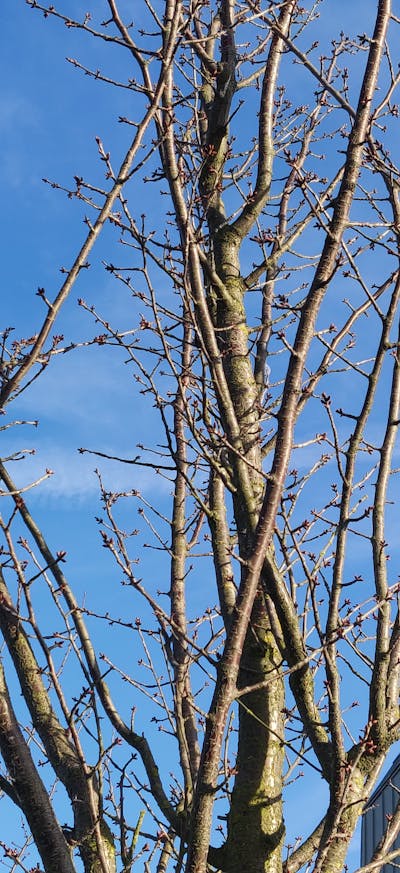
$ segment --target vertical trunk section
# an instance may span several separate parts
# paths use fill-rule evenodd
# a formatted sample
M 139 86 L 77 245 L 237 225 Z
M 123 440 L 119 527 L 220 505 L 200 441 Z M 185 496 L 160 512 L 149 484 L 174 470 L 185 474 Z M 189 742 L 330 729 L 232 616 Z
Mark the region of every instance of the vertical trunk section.
M 314 873 L 340 873 L 345 867 L 345 861 L 349 845 L 365 802 L 365 775 L 360 767 L 349 764 L 348 768 L 343 766 L 341 773 L 337 777 L 334 788 L 331 793 L 331 803 L 326 817 L 324 830 L 321 839 L 320 848 L 315 862 Z
M 244 688 L 266 679 L 272 680 L 267 686 L 244 695 L 239 701 L 239 729 L 235 784 L 233 789 L 228 824 L 228 838 L 226 854 L 226 873 L 242 873 L 247 869 L 254 873 L 279 873 L 282 869 L 282 846 L 284 831 L 282 804 L 283 726 L 284 688 L 279 669 L 280 657 L 267 618 L 263 597 L 260 593 L 256 599 L 243 653 L 240 675 L 240 687 Z
M 78 848 L 83 862 L 85 873 L 115 873 L 115 849 L 112 835 L 102 813 L 102 803 L 96 773 L 91 773 L 84 761 L 77 737 L 71 739 L 58 718 L 43 680 L 43 674 L 16 608 L 11 599 L 3 574 L 0 569 L 0 628 L 16 671 L 26 705 L 31 715 L 32 723 L 42 742 L 51 766 L 68 793 L 74 815 L 73 842 Z M 29 749 L 23 750 L 22 742 L 26 745 L 21 733 L 21 753 L 23 757 L 22 780 L 25 766 L 29 772 Z M 24 792 L 24 799 L 21 805 L 31 827 L 29 807 L 30 792 Z M 64 708 L 65 725 L 69 723 L 69 712 Z M 6 702 L 6 691 L 2 691 L 0 683 L 0 692 Z M 50 559 L 48 563 L 52 565 L 54 561 Z M 36 841 L 38 837 L 32 832 Z
M 44 866 L 46 873 L 74 873 L 75 869 L 69 848 L 55 815 L 46 789 L 38 773 L 27 744 L 17 721 L 11 702 L 2 664 L 0 664 L 0 751 L 16 792 L 19 798 L 21 808 L 26 817 L 31 832 Z

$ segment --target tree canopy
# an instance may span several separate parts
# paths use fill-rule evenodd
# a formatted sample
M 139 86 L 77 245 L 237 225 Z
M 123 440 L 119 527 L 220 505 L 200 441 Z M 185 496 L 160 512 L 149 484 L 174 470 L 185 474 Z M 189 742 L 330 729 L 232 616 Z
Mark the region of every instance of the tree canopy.
M 0 400 L 2 409 L 0 623 L 4 646 L 0 670 L 1 802 L 21 811 L 22 838 L 0 834 L 6 865 L 51 873 L 129 873 L 135 866 L 146 871 L 249 873 L 341 873 L 355 828 L 389 751 L 399 737 L 398 511 L 400 170 L 396 162 L 399 66 L 398 19 L 389 0 L 378 0 L 347 34 L 346 5 L 322 0 L 157 0 L 133 4 L 106 0 L 83 12 L 68 0 L 57 6 L 27 0 L 25 14 L 40 17 L 49 42 L 61 30 L 76 99 L 75 133 L 90 101 L 96 101 L 101 119 L 92 166 L 81 175 L 77 134 L 74 177 L 63 178 L 63 160 L 71 146 L 58 142 L 59 172 L 43 181 L 76 222 L 78 234 L 59 239 L 67 267 L 51 263 L 51 282 L 37 286 L 35 264 L 25 312 L 18 291 L 8 290 L 13 325 L 2 330 Z M 73 421 L 72 450 L 61 471 L 46 470 L 45 447 L 61 433 L 39 419 L 42 399 Z M 96 468 L 97 486 L 76 509 L 67 485 L 76 456 Z M 396 839 L 400 812 L 395 812 L 367 870 L 379 869 Z M 73 373 L 83 408 L 65 390 L 65 373 Z M 66 482 L 58 501 L 45 489 L 61 473 Z M 38 467 L 30 443 L 42 446 Z

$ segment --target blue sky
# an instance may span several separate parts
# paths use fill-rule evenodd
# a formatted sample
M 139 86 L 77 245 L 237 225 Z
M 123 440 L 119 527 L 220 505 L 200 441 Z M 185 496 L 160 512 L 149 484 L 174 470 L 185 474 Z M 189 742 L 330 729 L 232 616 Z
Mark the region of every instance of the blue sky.
M 0 218 L 2 246 L 1 273 L 2 301 L 2 326 L 14 325 L 16 337 L 32 335 L 43 313 L 43 304 L 36 295 L 37 287 L 44 287 L 50 298 L 56 294 L 63 278 L 59 268 L 71 263 L 84 236 L 83 211 L 41 182 L 44 176 L 70 185 L 75 174 L 88 175 L 100 181 L 95 136 L 111 140 L 117 162 L 128 139 L 117 122 L 118 114 L 127 113 L 122 99 L 109 88 L 97 88 L 65 62 L 65 57 L 77 55 L 84 45 L 81 37 L 31 11 L 22 0 L 15 3 L 7 0 L 3 6 L 0 61 L 2 86 L 0 98 L 0 135 L 2 146 L 0 181 L 5 205 Z M 146 612 L 131 593 L 121 598 L 118 576 L 101 548 L 94 516 L 99 513 L 98 481 L 93 471 L 98 461 L 77 451 L 78 446 L 89 446 L 129 457 L 136 453 L 135 443 L 147 438 L 152 411 L 140 407 L 140 397 L 130 403 L 132 375 L 119 361 L 95 349 L 93 355 L 80 352 L 57 360 L 37 384 L 14 405 L 13 416 L 40 419 L 39 429 L 21 428 L 4 434 L 2 455 L 21 447 L 35 448 L 36 454 L 12 471 L 19 483 L 36 480 L 50 466 L 55 474 L 40 490 L 30 492 L 30 505 L 54 550 L 67 549 L 66 570 L 79 599 L 96 600 L 99 613 L 110 609 L 110 596 L 118 614 Z M 85 275 L 73 292 L 56 329 L 74 341 L 96 332 L 87 314 L 76 305 L 79 294 L 96 303 L 118 320 L 126 317 L 127 300 L 103 269 L 94 266 L 88 279 Z M 149 471 L 110 463 L 108 467 L 115 489 L 138 488 L 150 497 L 156 491 L 168 492 L 168 487 Z M 20 815 L 7 800 L 2 801 L 0 839 L 20 840 Z M 144 572 L 164 589 L 151 551 L 143 554 Z M 99 624 L 92 621 L 92 631 L 100 649 L 114 636 L 111 629 L 98 633 Z M 98 63 L 99 47 L 85 42 L 84 56 L 89 65 Z M 127 633 L 112 641 L 116 659 L 127 647 Z M 132 657 L 138 659 L 141 646 L 133 644 Z M 84 9 L 84 4 L 73 3 L 75 13 Z M 114 65 L 117 72 L 121 59 L 116 52 Z M 0 858 L 0 869 L 7 869 L 9 863 Z M 62 821 L 62 800 L 58 802 Z
M 90 176 L 91 180 L 101 181 L 95 137 L 99 135 L 107 149 L 111 147 L 116 166 L 128 141 L 126 128 L 118 123 L 118 115 L 128 115 L 126 95 L 85 78 L 64 60 L 66 56 L 79 58 L 95 68 L 106 61 L 108 74 L 125 75 L 125 54 L 120 50 L 109 53 L 101 46 L 30 10 L 22 0 L 3 0 L 0 63 L 2 87 L 0 97 L 0 136 L 1 140 L 0 181 L 4 204 L 0 219 L 2 247 L 1 272 L 3 325 L 13 325 L 17 336 L 32 334 L 37 326 L 43 306 L 35 291 L 42 286 L 50 298 L 56 294 L 63 278 L 59 268 L 70 265 L 84 236 L 83 209 L 41 181 L 44 177 L 69 186 L 74 175 Z M 97 479 L 93 471 L 98 462 L 89 455 L 80 455 L 76 448 L 83 446 L 129 457 L 135 454 L 135 443 L 150 441 L 154 414 L 138 393 L 132 403 L 132 375 L 128 366 L 121 365 L 121 356 L 108 355 L 101 349 L 80 350 L 56 359 L 43 377 L 14 405 L 14 415 L 41 420 L 38 429 L 24 428 L 4 437 L 4 454 L 21 447 L 35 447 L 36 454 L 14 472 L 18 482 L 34 481 L 49 466 L 55 475 L 37 491 L 32 491 L 31 504 L 53 548 L 68 550 L 67 568 L 73 585 L 80 596 L 96 594 L 99 610 L 106 610 L 111 596 L 120 610 L 141 608 L 119 591 L 113 566 L 98 546 L 99 537 L 94 517 L 99 511 Z M 96 262 L 95 252 L 92 269 L 79 280 L 56 328 L 65 335 L 66 341 L 80 339 L 95 332 L 87 314 L 76 303 L 79 295 L 121 324 L 130 316 L 127 295 Z M 109 463 L 104 465 L 105 475 L 117 490 L 137 488 L 150 500 L 157 494 L 166 507 L 169 497 L 169 485 L 147 469 Z M 376 4 L 329 0 L 323 23 L 327 33 L 333 22 L 349 29 L 367 29 Z M 143 552 L 141 573 L 147 573 L 153 587 L 168 587 L 163 568 L 154 553 Z M 304 808 L 295 828 L 304 833 L 314 812 Z M 320 782 L 307 783 L 317 807 L 320 795 L 326 793 Z M 77 16 L 86 10 L 85 3 L 75 0 L 70 7 Z M 352 862 L 357 866 L 358 841 L 354 843 Z M 101 642 L 97 625 L 92 624 L 96 641 Z M 15 818 L 15 812 L 9 811 L 7 829 Z

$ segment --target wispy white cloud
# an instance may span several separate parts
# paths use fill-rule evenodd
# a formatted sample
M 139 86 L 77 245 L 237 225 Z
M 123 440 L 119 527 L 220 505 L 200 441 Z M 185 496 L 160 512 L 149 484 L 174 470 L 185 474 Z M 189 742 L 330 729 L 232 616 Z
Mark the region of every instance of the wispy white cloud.
M 17 130 L 23 128 L 36 125 L 39 119 L 36 107 L 23 95 L 9 91 L 10 92 L 0 95 L 0 134 L 11 133 L 15 135 Z
M 119 442 L 119 436 L 131 429 L 133 420 L 137 426 L 149 416 L 149 403 L 135 389 L 131 371 L 124 366 L 119 355 L 98 349 L 90 349 L 63 355 L 52 361 L 47 371 L 23 394 L 18 402 L 18 413 L 39 420 L 42 428 L 67 428 L 76 446 L 80 445 L 80 435 L 92 434 L 98 444 L 110 428 L 113 435 Z
M 78 451 L 80 447 L 132 460 L 138 453 L 137 443 L 154 444 L 158 426 L 157 415 L 150 398 L 138 394 L 132 375 L 116 355 L 96 349 L 57 358 L 42 377 L 20 396 L 13 410 L 13 416 L 25 420 L 39 420 L 38 428 L 19 428 L 6 431 L 3 436 L 1 453 L 3 457 L 25 447 L 34 449 L 36 454 L 27 456 L 25 461 L 12 463 L 12 473 L 19 488 L 42 477 L 47 467 L 54 471 L 54 475 L 34 491 L 35 499 L 89 499 L 99 492 L 99 483 L 94 471 L 96 467 L 104 471 L 104 485 L 111 490 L 167 491 L 171 486 L 150 468 L 123 464 Z M 159 442 L 166 442 L 161 431 Z
M 106 488 L 117 492 L 128 491 L 134 489 L 147 494 L 155 491 L 159 494 L 170 490 L 170 484 L 150 468 L 146 468 L 98 459 L 88 454 L 81 454 L 64 446 L 46 443 L 35 455 L 9 465 L 10 472 L 18 487 L 24 488 L 42 477 L 49 468 L 53 474 L 44 482 L 30 490 L 30 500 L 51 501 L 58 499 L 83 501 L 94 497 L 99 494 L 99 481 L 94 469 L 101 468 L 103 483 Z
M 28 180 L 31 181 L 31 167 L 22 156 L 25 149 L 27 140 L 39 123 L 39 114 L 36 107 L 21 94 L 10 92 L 0 95 L 0 135 L 2 139 L 2 159 L 0 169 L 0 178 L 6 185 L 14 190 L 26 185 Z

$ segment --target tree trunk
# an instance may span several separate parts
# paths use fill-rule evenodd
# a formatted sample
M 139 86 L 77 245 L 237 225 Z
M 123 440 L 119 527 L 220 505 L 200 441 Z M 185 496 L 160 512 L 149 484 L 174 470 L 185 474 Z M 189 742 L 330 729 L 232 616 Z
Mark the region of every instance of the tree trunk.
M 231 801 L 231 807 L 228 824 L 228 838 L 226 854 L 226 873 L 241 873 L 246 869 L 254 873 L 280 873 L 282 866 L 282 845 L 284 834 L 284 826 L 282 809 L 283 721 L 284 691 L 282 679 L 279 672 L 280 656 L 267 619 L 263 598 L 259 593 L 256 600 L 243 654 L 239 682 L 243 688 L 266 679 L 272 679 L 266 687 L 246 694 L 239 700 L 239 724 L 237 770 Z

